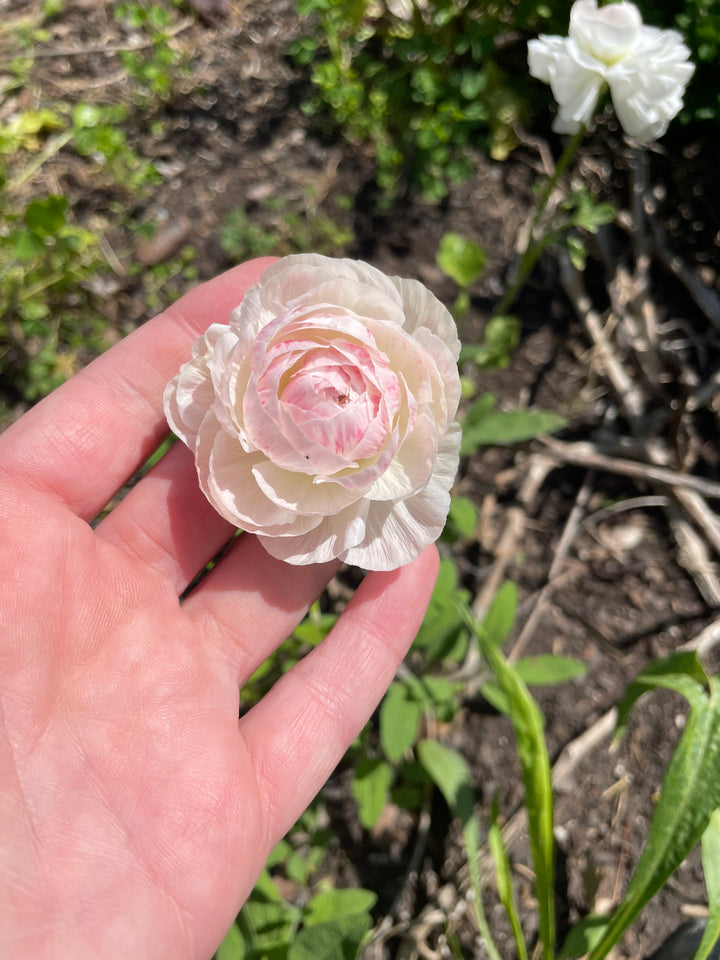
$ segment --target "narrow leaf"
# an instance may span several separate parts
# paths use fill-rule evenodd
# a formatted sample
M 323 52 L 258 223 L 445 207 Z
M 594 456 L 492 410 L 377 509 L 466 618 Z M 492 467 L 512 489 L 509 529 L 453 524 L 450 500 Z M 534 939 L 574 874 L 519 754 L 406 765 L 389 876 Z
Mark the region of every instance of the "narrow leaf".
M 513 886 L 510 862 L 498 820 L 498 810 L 497 797 L 495 797 L 492 805 L 490 826 L 488 833 L 488 844 L 494 860 L 495 868 L 496 884 L 499 898 L 507 914 L 517 947 L 519 960 L 527 960 L 528 955 Z
M 586 674 L 586 666 L 580 661 L 574 658 L 549 654 L 542 655 L 520 658 L 515 664 L 515 669 L 522 680 L 530 686 L 535 686 L 551 685 L 564 682 Z
M 666 772 L 646 843 L 623 900 L 612 916 L 605 934 L 590 956 L 590 960 L 600 960 L 605 957 L 647 903 L 664 884 L 701 838 L 713 813 L 720 805 L 720 778 L 716 775 L 720 765 L 720 697 L 715 683 L 711 681 L 711 692 L 709 697 L 700 685 L 686 677 L 680 677 L 683 682 L 678 685 L 689 693 L 691 707 L 685 728 Z M 656 676 L 656 685 L 667 686 L 668 674 Z
M 521 763 L 528 820 L 528 833 L 536 878 L 535 887 L 538 904 L 540 935 L 545 960 L 552 960 L 555 940 L 553 806 L 550 763 L 543 734 L 544 721 L 540 711 L 521 678 L 480 626 L 473 621 L 468 610 L 466 616 L 478 639 L 481 651 L 493 671 L 508 702 L 509 715 L 515 734 L 517 752 Z
M 470 770 L 464 758 L 456 751 L 433 740 L 425 739 L 417 744 L 417 754 L 422 766 L 443 795 L 450 809 L 461 821 L 473 896 L 473 903 L 478 927 L 490 960 L 501 960 L 500 954 L 492 938 L 483 905 L 479 871 L 480 837 L 479 823 L 473 812 L 475 798 Z
M 702 855 L 702 862 L 708 901 L 708 915 L 702 939 L 694 955 L 692 960 L 707 960 L 711 952 L 720 939 L 720 809 L 716 809 L 711 816 L 708 825 L 703 834 L 701 843 Z
M 647 665 L 627 688 L 617 705 L 618 718 L 614 735 L 614 742 L 619 741 L 624 734 L 630 711 L 639 697 L 657 687 L 661 687 L 672 690 L 682 695 L 692 704 L 707 685 L 708 678 L 695 652 L 686 651 L 672 654 L 665 658 L 656 660 Z

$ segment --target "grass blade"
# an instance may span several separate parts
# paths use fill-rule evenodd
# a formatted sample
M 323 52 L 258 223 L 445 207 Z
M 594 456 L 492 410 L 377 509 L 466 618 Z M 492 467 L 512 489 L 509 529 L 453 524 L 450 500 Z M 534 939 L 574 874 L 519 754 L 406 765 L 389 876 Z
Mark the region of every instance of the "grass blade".
M 425 739 L 417 744 L 418 759 L 426 772 L 442 793 L 452 813 L 460 819 L 468 863 L 476 919 L 481 937 L 490 960 L 503 960 L 491 935 L 483 907 L 479 868 L 480 840 L 479 822 L 474 813 L 475 796 L 470 770 L 464 758 L 456 751 L 433 740 Z
M 708 901 L 708 916 L 702 940 L 691 960 L 706 960 L 720 937 L 720 809 L 716 809 L 713 813 L 702 837 L 702 862 Z
M 530 846 L 535 872 L 535 890 L 538 902 L 539 922 L 539 934 L 545 960 L 553 960 L 555 944 L 553 807 L 551 769 L 543 732 L 544 724 L 542 715 L 525 684 L 497 647 L 467 611 L 468 622 L 476 635 L 483 655 L 493 671 L 508 704 L 508 714 L 513 726 L 518 756 L 522 766 Z
M 528 960 L 528 955 L 512 882 L 511 867 L 498 819 L 497 798 L 493 802 L 490 825 L 488 835 L 488 844 L 494 860 L 495 866 L 496 884 L 500 900 L 507 914 L 517 947 L 519 960 Z

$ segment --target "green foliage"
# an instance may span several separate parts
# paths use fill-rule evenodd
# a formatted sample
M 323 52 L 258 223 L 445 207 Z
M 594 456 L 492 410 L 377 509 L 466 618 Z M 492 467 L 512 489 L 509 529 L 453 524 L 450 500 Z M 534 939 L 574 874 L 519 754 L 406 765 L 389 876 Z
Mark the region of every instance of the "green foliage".
M 221 246 L 233 262 L 239 263 L 250 258 L 271 255 L 284 256 L 292 253 L 311 252 L 332 256 L 343 256 L 354 239 L 353 231 L 346 223 L 347 218 L 339 209 L 336 217 L 330 216 L 318 209 L 311 192 L 307 191 L 301 202 L 293 202 L 280 197 L 267 200 L 264 218 L 266 225 L 261 224 L 242 207 L 236 208 L 228 213 L 221 227 L 219 237 Z
M 383 5 L 354 0 L 301 0 L 297 7 L 302 16 L 314 15 L 314 29 L 294 43 L 290 51 L 299 64 L 308 65 L 317 94 L 304 105 L 307 113 L 317 117 L 328 116 L 352 143 L 372 144 L 375 155 L 377 183 L 388 199 L 400 194 L 407 184 L 419 189 L 427 199 L 438 202 L 446 193 L 449 183 L 463 180 L 473 172 L 471 149 L 486 149 L 498 160 L 506 157 L 515 144 L 514 126 L 526 117 L 525 82 L 498 64 L 495 38 L 513 29 L 534 29 L 549 22 L 550 9 L 538 2 L 519 2 L 510 10 L 493 3 L 458 4 L 455 0 L 437 0 L 425 10 L 415 7 L 410 21 L 397 18 Z
M 173 22 L 173 14 L 166 4 L 151 2 L 123 2 L 115 4 L 113 11 L 116 20 L 134 31 L 143 33 L 149 43 L 140 50 L 127 49 L 119 51 L 119 56 L 127 74 L 134 82 L 134 94 L 138 102 L 146 105 L 155 98 L 166 99 L 171 95 L 176 75 L 184 72 L 180 52 L 170 44 L 168 31 Z M 180 3 L 173 0 L 172 6 L 177 7 Z
M 469 498 L 462 496 L 452 497 L 446 525 L 441 538 L 444 542 L 454 543 L 459 540 L 471 538 L 476 528 L 478 515 L 476 506 Z
M 690 704 L 690 713 L 665 775 L 645 846 L 622 901 L 609 919 L 601 940 L 591 951 L 589 960 L 603 960 L 650 899 L 657 893 L 702 837 L 714 812 L 720 805 L 720 783 L 717 772 L 720 761 L 720 691 L 715 678 L 706 676 L 695 655 L 680 653 L 651 665 L 636 678 L 618 707 L 618 727 L 623 730 L 631 706 L 645 692 L 660 687 L 672 690 L 684 696 Z
M 484 269 L 487 258 L 485 254 L 477 244 L 457 233 L 447 232 L 441 238 L 437 256 L 437 262 L 442 271 L 457 283 L 462 288 L 467 288 L 480 277 Z
M 355 960 L 372 923 L 371 912 L 376 900 L 375 893 L 362 889 L 337 889 L 322 887 L 315 891 L 303 908 L 283 900 L 267 869 L 216 953 L 214 960 Z
M 566 424 L 563 418 L 551 411 L 529 410 L 499 411 L 495 409 L 496 398 L 490 393 L 482 395 L 468 411 L 462 423 L 463 431 L 461 454 L 468 455 L 476 452 L 478 448 L 485 445 L 510 444 L 528 441 L 541 434 L 554 432 L 563 428 Z
M 123 131 L 133 120 L 140 129 L 147 125 L 122 103 L 66 102 L 48 101 L 42 88 L 33 86 L 33 48 L 50 37 L 40 22 L 32 18 L 13 27 L 18 44 L 29 51 L 23 63 L 23 82 L 33 94 L 32 107 L 12 115 L 0 128 L 0 353 L 7 395 L 14 400 L 32 401 L 46 394 L 107 346 L 102 304 L 93 290 L 103 286 L 107 264 L 101 248 L 101 236 L 117 223 L 126 224 L 128 196 L 135 202 L 161 181 L 153 165 L 135 151 Z M 35 184 L 39 170 L 62 152 L 73 153 L 87 164 L 92 189 L 102 192 L 102 200 L 93 207 L 91 195 L 87 197 L 88 207 L 104 212 L 85 225 L 65 194 L 44 192 Z M 115 16 L 129 18 L 134 29 L 159 32 L 167 27 L 173 15 L 165 4 L 116 4 Z M 163 264 L 148 271 L 148 301 L 152 301 L 152 280 L 167 290 L 168 270 L 193 280 L 192 252 L 185 251 L 174 265 Z M 62 4 L 55 1 L 44 4 L 42 17 L 52 17 L 62 10 Z M 143 106 L 150 106 L 150 98 L 143 92 Z M 140 90 L 131 81 L 130 90 Z M 168 302 L 157 296 L 157 304 Z
M 517 753 L 521 763 L 528 823 L 528 833 L 535 875 L 535 889 L 538 902 L 539 933 L 544 960 L 553 960 L 555 941 L 553 802 L 550 763 L 543 732 L 544 722 L 540 711 L 516 669 L 503 656 L 496 643 L 485 632 L 482 625 L 474 626 L 481 652 L 492 670 L 504 696 L 515 735 Z
M 478 370 L 505 369 L 509 364 L 512 356 L 520 340 L 520 322 L 517 317 L 509 315 L 494 315 L 488 321 L 485 327 L 483 342 L 478 344 L 466 344 L 461 348 L 460 359 L 461 363 L 468 361 L 472 362 Z

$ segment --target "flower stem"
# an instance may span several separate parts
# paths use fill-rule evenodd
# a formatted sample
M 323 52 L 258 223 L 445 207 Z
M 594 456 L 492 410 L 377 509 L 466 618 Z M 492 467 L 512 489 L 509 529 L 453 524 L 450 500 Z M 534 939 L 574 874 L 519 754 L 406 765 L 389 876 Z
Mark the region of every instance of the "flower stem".
M 546 236 L 535 242 L 534 234 L 550 198 L 558 183 L 570 164 L 587 129 L 584 124 L 570 139 L 556 165 L 554 173 L 548 182 L 539 199 L 528 230 L 526 244 L 512 282 L 502 299 L 493 310 L 493 316 L 503 315 L 511 308 L 540 255 L 549 244 L 550 238 Z

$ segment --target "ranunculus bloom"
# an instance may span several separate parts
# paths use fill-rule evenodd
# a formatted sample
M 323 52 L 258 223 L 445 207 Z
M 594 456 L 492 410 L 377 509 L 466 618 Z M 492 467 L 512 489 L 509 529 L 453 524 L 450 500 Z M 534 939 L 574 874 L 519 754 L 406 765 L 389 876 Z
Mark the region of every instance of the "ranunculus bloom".
M 268 269 L 231 314 L 229 325 L 213 324 L 195 344 L 193 355 L 165 390 L 165 409 L 170 426 L 194 453 L 201 488 L 218 512 L 233 524 L 258 535 L 269 554 L 297 565 L 340 559 L 373 570 L 389 570 L 411 561 L 442 532 L 449 506 L 449 492 L 457 470 L 461 429 L 455 419 L 460 392 L 457 364 L 459 342 L 454 321 L 443 305 L 418 281 L 388 277 L 365 263 L 308 254 L 283 258 Z
M 598 10 L 596 0 L 576 0 L 570 14 L 569 38 L 542 35 L 528 44 L 528 62 L 531 75 L 550 85 L 560 109 L 552 128 L 561 133 L 573 133 L 591 120 L 601 92 L 609 86 L 614 107 L 623 129 L 630 136 L 646 142 L 656 139 L 664 134 L 670 122 L 681 109 L 684 90 L 695 69 L 693 64 L 687 62 L 690 52 L 677 32 L 644 25 L 637 7 L 631 2 L 613 3 Z

